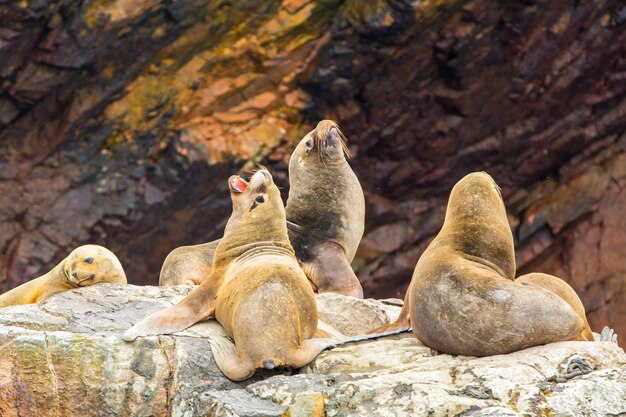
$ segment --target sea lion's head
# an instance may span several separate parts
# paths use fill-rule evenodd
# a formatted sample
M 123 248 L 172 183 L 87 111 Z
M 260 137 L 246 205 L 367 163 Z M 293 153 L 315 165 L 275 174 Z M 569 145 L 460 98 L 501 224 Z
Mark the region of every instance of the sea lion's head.
M 237 175 L 231 176 L 228 180 L 233 209 L 232 213 L 226 225 L 223 237 L 216 248 L 213 268 L 218 268 L 231 261 L 244 251 L 258 243 L 263 245 L 284 246 L 292 251 L 287 232 L 285 211 L 278 187 L 274 183 L 271 174 L 265 169 L 260 169 L 250 178 L 249 182 Z
M 230 177 L 228 181 L 233 207 L 233 211 L 227 225 L 227 231 L 230 236 L 239 236 L 236 240 L 271 240 L 278 233 L 282 236 L 282 229 L 286 230 L 285 210 L 278 187 L 274 184 L 272 176 L 266 169 L 260 169 L 254 173 L 249 182 L 237 175 Z M 238 230 L 233 235 L 233 229 Z
M 283 206 L 279 190 L 273 181 L 272 175 L 265 169 L 260 169 L 254 173 L 249 182 L 237 175 L 231 176 L 228 181 L 231 197 L 233 204 L 233 211 L 244 216 L 249 215 L 253 215 L 258 216 L 269 211 L 280 211 Z
M 485 172 L 475 172 L 467 175 L 458 182 L 453 188 L 450 195 L 448 206 L 446 213 L 446 220 L 449 218 L 476 218 L 480 213 L 487 212 L 496 214 L 506 219 L 506 212 L 500 189 L 491 176 Z
M 515 265 L 512 232 L 506 215 L 506 211 L 500 188 L 489 174 L 485 172 L 475 172 L 465 176 L 452 189 L 449 200 L 442 232 L 457 251 L 486 260 L 492 263 L 500 273 L 508 278 L 513 279 L 515 272 Z
M 323 120 L 318 123 L 315 129 L 308 133 L 299 143 L 293 153 L 292 158 L 297 163 L 305 166 L 310 165 L 327 164 L 341 161 L 350 156 L 346 143 L 346 139 L 336 123 L 330 120 Z
M 82 287 L 91 285 L 102 282 L 113 283 L 126 283 L 127 281 L 125 273 L 119 260 L 110 250 L 98 245 L 83 245 L 73 250 L 66 259 L 64 265 L 64 272 L 70 284 L 75 287 Z

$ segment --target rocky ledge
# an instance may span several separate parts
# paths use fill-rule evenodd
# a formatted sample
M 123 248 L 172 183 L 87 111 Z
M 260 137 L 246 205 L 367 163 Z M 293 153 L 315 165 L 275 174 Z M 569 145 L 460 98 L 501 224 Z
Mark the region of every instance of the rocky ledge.
M 0 415 L 4 417 L 29 415 L 46 416 L 321 416 L 521 416 L 526 415 L 575 416 L 612 416 L 626 414 L 626 353 L 616 345 L 608 342 L 565 342 L 531 348 L 513 354 L 479 358 L 444 355 L 427 348 L 409 334 L 373 341 L 348 344 L 323 353 L 310 365 L 298 371 L 262 371 L 243 383 L 234 383 L 224 378 L 212 358 L 208 338 L 225 336 L 215 320 L 202 323 L 176 335 L 144 338 L 128 344 L 121 339 L 122 332 L 149 313 L 177 302 L 190 291 L 189 287 L 160 288 L 101 284 L 55 296 L 41 304 L 12 307 L 0 310 Z M 346 334 L 357 334 L 394 318 L 400 309 L 385 300 L 362 300 L 331 294 L 318 295 L 320 318 Z M 552 376 L 564 374 L 574 358 L 582 358 L 593 368 L 592 372 L 561 382 L 549 382 Z

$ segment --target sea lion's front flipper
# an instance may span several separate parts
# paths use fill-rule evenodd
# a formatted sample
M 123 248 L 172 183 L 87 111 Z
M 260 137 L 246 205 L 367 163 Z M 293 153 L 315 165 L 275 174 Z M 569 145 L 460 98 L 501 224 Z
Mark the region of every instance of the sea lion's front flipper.
M 210 340 L 210 345 L 213 356 L 216 363 L 225 376 L 234 381 L 239 381 L 247 379 L 255 373 L 255 367 L 250 360 L 242 359 L 235 346 L 231 341 L 224 337 L 215 337 Z M 272 369 L 273 367 L 268 364 L 267 368 Z
M 333 292 L 358 298 L 363 298 L 363 292 L 362 287 L 343 251 L 338 245 L 332 243 L 317 246 L 315 257 L 309 261 L 303 262 L 302 267 L 304 272 L 320 293 L 327 292 Z
M 177 304 L 169 308 L 155 312 L 138 323 L 124 333 L 122 338 L 127 341 L 133 341 L 138 337 L 163 334 L 168 334 L 183 330 L 192 325 L 213 315 L 215 310 L 215 292 L 212 286 L 202 285 L 192 291 L 187 297 Z

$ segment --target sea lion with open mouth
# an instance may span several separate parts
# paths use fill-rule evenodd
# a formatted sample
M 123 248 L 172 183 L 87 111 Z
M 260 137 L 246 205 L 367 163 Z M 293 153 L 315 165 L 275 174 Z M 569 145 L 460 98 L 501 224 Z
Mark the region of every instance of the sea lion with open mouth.
M 84 287 L 102 282 L 111 283 L 127 283 L 126 275 L 119 260 L 110 250 L 98 245 L 84 245 L 75 249 L 63 260 L 50 271 L 42 276 L 34 279 L 11 290 L 0 296 L 0 308 L 14 305 L 36 303 L 40 302 L 55 294 L 75 288 Z
M 122 337 L 129 342 L 140 336 L 167 334 L 182 330 L 213 315 L 233 340 L 234 344 L 224 338 L 211 339 L 211 348 L 216 362 L 225 375 L 232 380 L 248 379 L 258 368 L 271 369 L 278 366 L 301 367 L 309 363 L 323 350 L 334 344 L 332 340 L 319 338 L 329 335 L 317 329 L 318 321 L 317 305 L 312 288 L 297 261 L 288 236 L 284 208 L 280 193 L 268 171 L 260 170 L 253 175 L 249 183 L 238 176 L 231 177 L 228 182 L 233 205 L 233 212 L 226 226 L 224 236 L 218 244 L 210 276 L 183 300 L 173 307 L 154 313 L 131 328 Z
M 483 356 L 508 353 L 532 346 L 567 340 L 586 340 L 585 321 L 566 300 L 568 295 L 553 293 L 554 283 L 529 285 L 522 276 L 515 282 L 515 263 L 513 239 L 499 187 L 488 174 L 481 172 L 467 175 L 453 187 L 449 200 L 443 227 L 417 262 L 400 317 L 393 323 L 376 329 L 372 333 L 394 330 L 410 326 L 418 339 L 426 345 L 439 351 L 456 355 Z
M 290 159 L 289 168 L 290 191 L 285 209 L 290 241 L 303 270 L 318 292 L 333 292 L 363 298 L 363 293 L 361 285 L 350 265 L 354 257 L 364 231 L 365 205 L 362 188 L 346 159 L 349 154 L 344 136 L 335 122 L 324 119 L 298 143 Z M 159 285 L 197 284 L 207 277 L 213 258 L 213 253 L 219 241 L 177 248 L 168 255 L 161 270 Z

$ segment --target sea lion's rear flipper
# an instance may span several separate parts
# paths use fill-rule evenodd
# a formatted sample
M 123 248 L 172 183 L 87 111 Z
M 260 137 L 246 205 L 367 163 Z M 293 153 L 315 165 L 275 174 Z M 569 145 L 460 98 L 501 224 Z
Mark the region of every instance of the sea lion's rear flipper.
M 376 339 L 388 336 L 399 334 L 407 331 L 407 329 L 402 329 L 381 333 L 339 338 L 328 338 L 318 339 L 320 338 L 309 339 L 302 342 L 300 348 L 293 354 L 291 356 L 292 361 L 291 366 L 298 368 L 306 365 L 318 356 L 322 351 L 332 349 L 338 346 L 350 343 Z
M 255 370 L 254 364 L 250 360 L 242 359 L 233 343 L 225 337 L 215 337 L 210 340 L 210 345 L 213 356 L 216 363 L 225 376 L 231 380 L 236 381 L 244 380 L 250 377 L 254 374 Z M 268 363 L 267 369 L 272 369 L 273 367 Z
M 567 302 L 574 310 L 584 322 L 584 327 L 577 340 L 584 341 L 595 341 L 593 334 L 586 317 L 586 312 L 583 304 L 576 292 L 567 282 L 555 276 L 543 273 L 529 273 L 519 277 L 514 281 L 522 285 L 531 286 L 549 291 Z
M 334 347 L 338 341 L 337 339 L 315 338 L 302 341 L 299 348 L 289 355 L 290 363 L 286 364 L 296 368 L 300 368 L 307 365 L 312 361 L 323 351 Z
M 374 333 L 343 338 L 341 339 L 335 339 L 333 344 L 327 348 L 334 348 L 334 347 L 350 343 L 377 339 L 389 336 L 391 336 L 403 333 L 410 331 L 410 327 L 399 327 L 391 330 Z
M 314 334 L 314 338 L 345 338 L 346 336 L 334 328 L 330 325 L 326 323 L 321 320 L 318 320 L 318 326 Z
M 316 256 L 312 259 L 301 264 L 304 272 L 320 293 L 327 292 L 333 292 L 358 298 L 363 298 L 363 292 L 362 287 L 343 251 L 338 245 L 331 243 L 318 246 L 316 249 Z
M 215 292 L 212 286 L 202 285 L 193 290 L 187 297 L 177 304 L 169 308 L 155 312 L 138 323 L 124 333 L 122 338 L 127 341 L 133 341 L 138 337 L 163 334 L 168 334 L 183 330 L 200 321 L 205 319 L 214 314 L 215 308 Z

